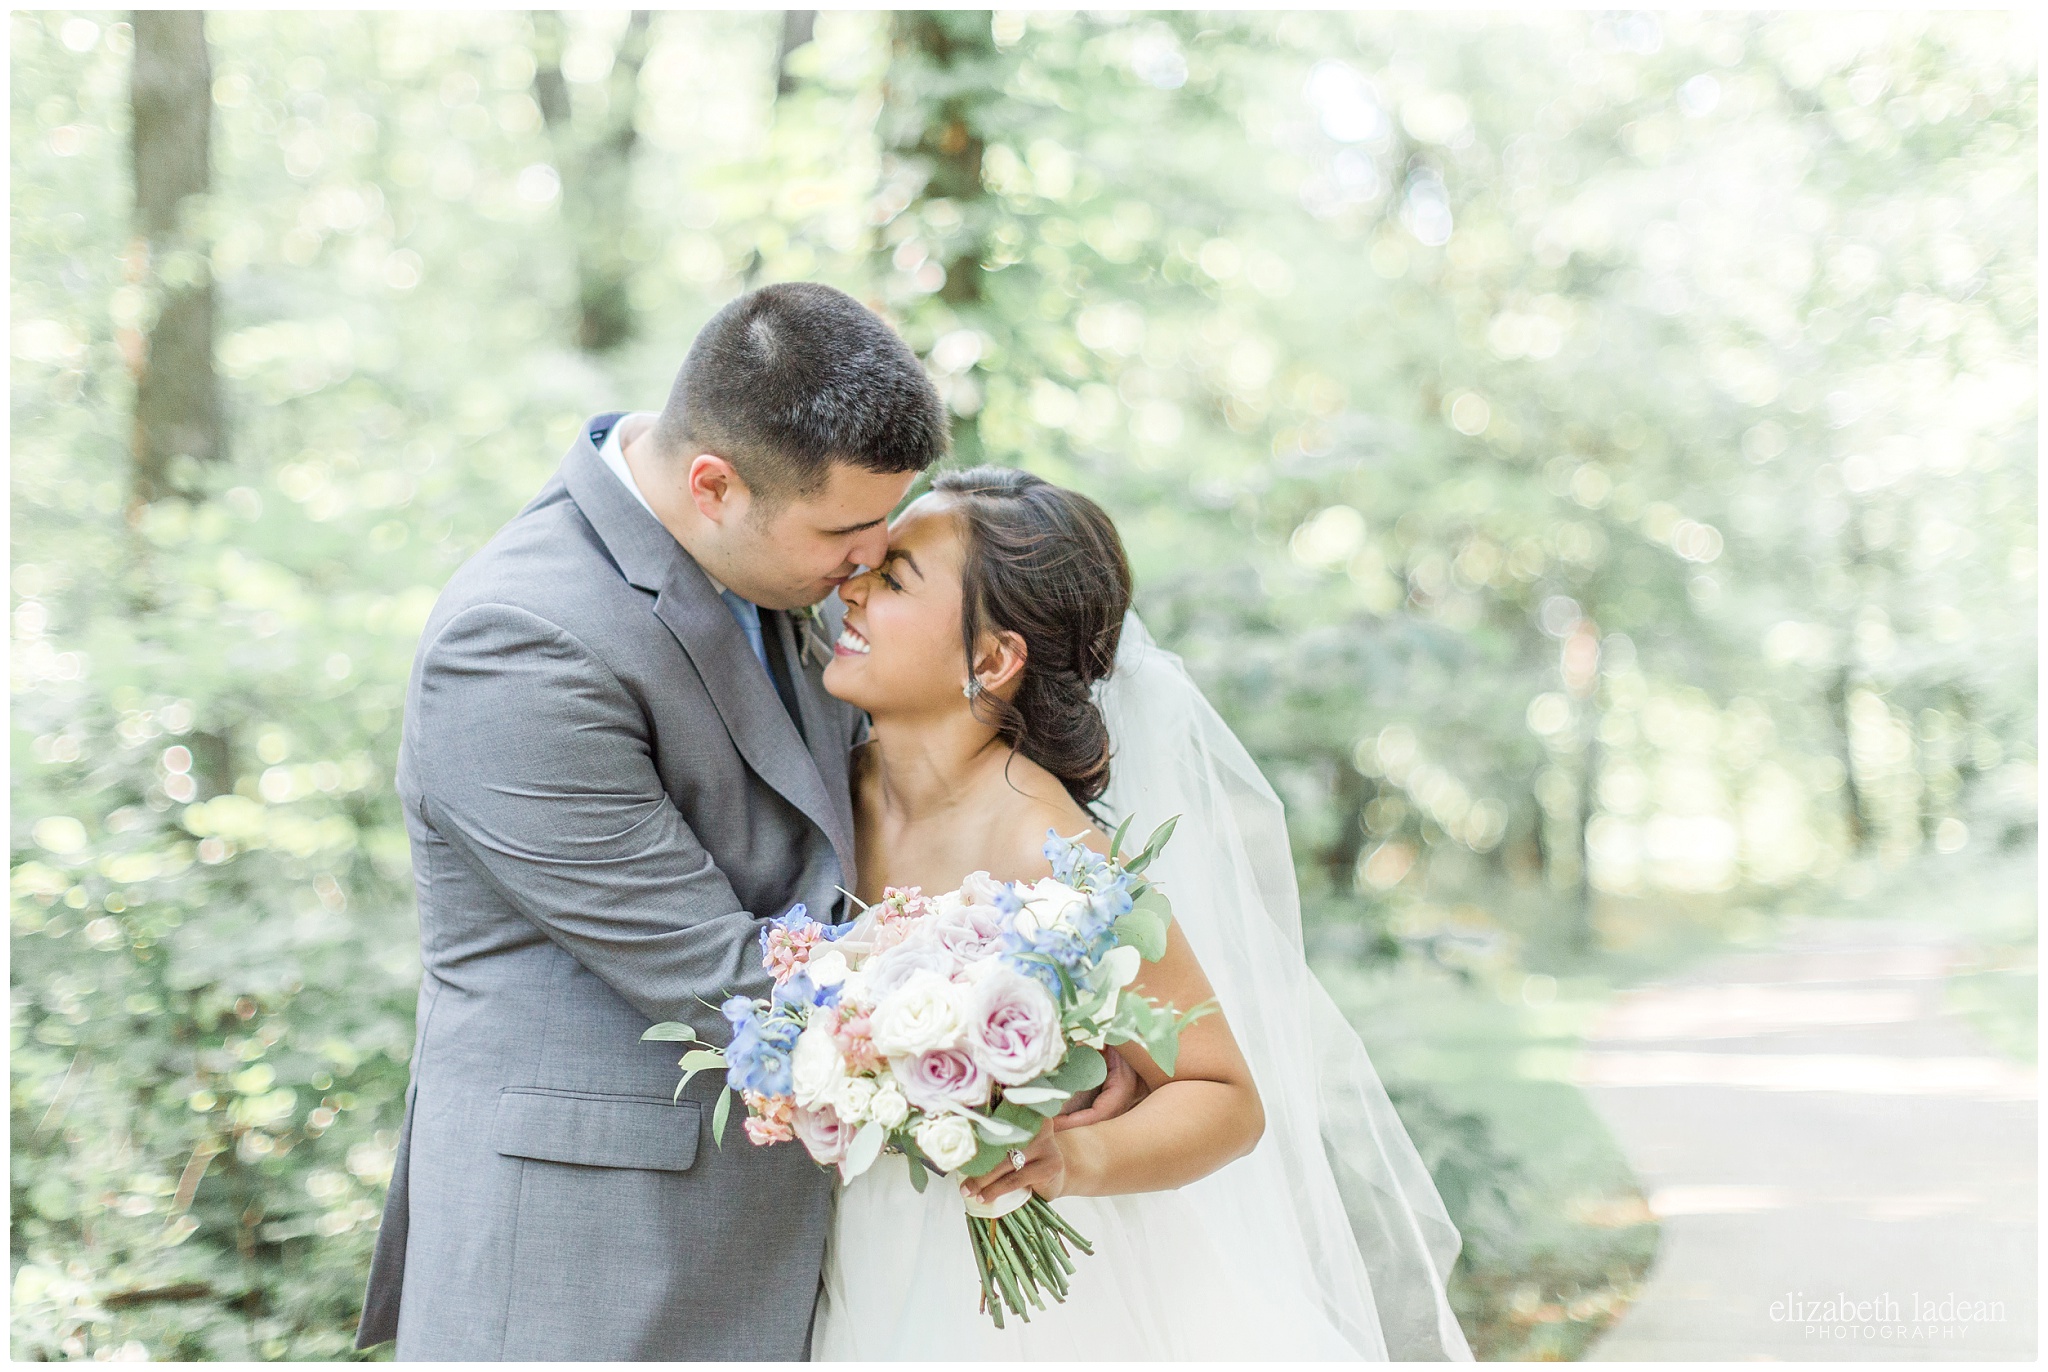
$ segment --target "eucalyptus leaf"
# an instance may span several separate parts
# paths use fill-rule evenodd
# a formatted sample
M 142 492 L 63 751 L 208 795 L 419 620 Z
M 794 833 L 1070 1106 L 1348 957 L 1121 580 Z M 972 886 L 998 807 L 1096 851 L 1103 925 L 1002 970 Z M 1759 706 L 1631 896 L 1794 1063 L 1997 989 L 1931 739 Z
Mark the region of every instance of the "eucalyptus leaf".
M 887 1129 L 879 1123 L 871 1121 L 858 1130 L 840 1166 L 842 1178 L 848 1182 L 861 1175 L 873 1165 L 887 1139 Z
M 976 1133 L 984 1142 L 1009 1147 L 1028 1142 L 1035 1136 L 1035 1132 L 995 1116 L 975 1115 Z
M 678 1022 L 662 1022 L 652 1026 L 641 1035 L 641 1041 L 682 1042 L 698 1041 L 698 1036 L 689 1024 Z
M 1172 909 L 1170 901 L 1157 887 L 1147 884 L 1145 890 L 1133 898 L 1133 910 L 1144 910 L 1154 914 L 1164 921 L 1170 923 L 1172 918 Z
M 1070 1098 L 1073 1093 L 1056 1087 L 1027 1085 L 1004 1088 L 1003 1095 L 1005 1100 L 1028 1106 L 1049 1103 L 1056 1104 Z
M 1147 962 L 1156 962 L 1164 956 L 1167 946 L 1166 922 L 1151 908 L 1134 908 L 1116 921 L 1114 932 L 1120 945 L 1135 949 Z
M 1131 873 L 1141 873 L 1160 853 L 1171 837 L 1180 817 L 1175 815 L 1155 830 L 1137 856 L 1125 865 Z
M 732 1090 L 728 1087 L 720 1092 L 713 1114 L 712 1125 L 715 1146 L 722 1148 L 722 1139 L 730 1113 L 730 1109 L 733 1096 Z
M 1107 1063 L 1101 1051 L 1082 1045 L 1074 1045 L 1060 1066 L 1039 1080 L 1039 1084 L 1053 1086 L 1074 1094 L 1100 1087 L 1107 1075 Z

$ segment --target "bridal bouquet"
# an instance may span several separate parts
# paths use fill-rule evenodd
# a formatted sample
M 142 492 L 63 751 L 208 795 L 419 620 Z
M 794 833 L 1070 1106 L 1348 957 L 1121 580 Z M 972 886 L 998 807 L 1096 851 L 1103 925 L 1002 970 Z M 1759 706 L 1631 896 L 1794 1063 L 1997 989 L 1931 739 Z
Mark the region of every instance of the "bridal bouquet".
M 770 999 L 733 996 L 718 1008 L 733 1030 L 726 1048 L 695 1047 L 680 1058 L 684 1086 L 698 1071 L 724 1070 L 727 1082 L 713 1111 L 713 1139 L 721 1144 L 735 1090 L 745 1105 L 744 1132 L 756 1146 L 799 1140 L 814 1160 L 851 1182 L 887 1151 L 904 1155 L 912 1185 L 922 1192 L 931 1173 L 953 1181 L 985 1175 L 1031 1141 L 1072 1096 L 1102 1085 L 1107 1045 L 1136 1041 L 1170 1074 L 1182 1029 L 1214 1005 L 1180 1013 L 1129 990 L 1142 964 L 1163 956 L 1171 911 L 1165 897 L 1141 876 L 1173 832 L 1168 820 L 1134 856 L 1119 856 L 1128 821 L 1117 832 L 1108 859 L 1051 831 L 1044 849 L 1055 875 L 1033 883 L 998 883 L 982 872 L 937 898 L 894 888 L 847 926 L 822 925 L 798 905 L 763 929 L 763 962 L 775 981 Z M 1044 1310 L 1043 1292 L 1063 1301 L 1074 1267 L 1068 1244 L 1087 1254 L 1093 1249 L 1049 1204 L 1028 1190 L 969 1205 L 968 1230 L 982 1285 L 982 1307 L 1001 1328 L 1004 1307 L 1028 1321 L 1027 1303 Z M 649 1029 L 646 1039 L 700 1043 L 690 1026 L 668 1022 Z

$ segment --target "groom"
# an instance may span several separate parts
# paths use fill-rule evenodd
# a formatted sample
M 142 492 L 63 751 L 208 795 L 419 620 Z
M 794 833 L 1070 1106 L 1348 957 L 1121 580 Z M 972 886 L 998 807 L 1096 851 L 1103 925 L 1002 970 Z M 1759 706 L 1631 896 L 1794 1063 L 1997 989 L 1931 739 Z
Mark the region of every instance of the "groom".
M 821 626 L 796 616 L 886 549 L 886 520 L 916 475 L 944 453 L 947 417 L 915 355 L 876 315 L 829 286 L 771 285 L 728 304 L 699 333 L 660 416 L 601 415 L 586 422 L 553 481 L 449 582 L 424 630 L 410 683 L 397 777 L 415 864 L 424 969 L 406 1114 L 357 1346 L 395 1339 L 401 1360 L 782 1360 L 804 1358 L 830 1211 L 831 1181 L 799 1148 L 750 1147 L 737 1129 L 714 1148 L 707 1120 L 718 1082 L 706 1075 L 674 1102 L 676 1046 L 639 1040 L 652 1021 L 719 1025 L 713 1006 L 731 993 L 767 994 L 756 941 L 762 923 L 800 901 L 830 920 L 856 877 L 846 758 L 862 719 L 819 685 L 837 623 L 836 599 Z

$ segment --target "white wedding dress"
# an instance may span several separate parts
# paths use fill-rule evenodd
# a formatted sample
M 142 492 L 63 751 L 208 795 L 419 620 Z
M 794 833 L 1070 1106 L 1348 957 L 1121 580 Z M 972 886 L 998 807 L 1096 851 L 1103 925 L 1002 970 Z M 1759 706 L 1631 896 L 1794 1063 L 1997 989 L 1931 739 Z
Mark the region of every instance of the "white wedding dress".
M 813 1360 L 1470 1360 L 1443 1288 L 1460 1241 L 1358 1038 L 1308 969 L 1302 953 L 1298 900 L 1281 803 L 1173 655 L 1158 648 L 1134 614 L 1127 618 L 1114 674 L 1097 688 L 1113 743 L 1112 782 L 1101 806 L 1141 835 L 1176 813 L 1182 819 L 1164 854 L 1147 873 L 1168 897 L 1253 1070 L 1267 1117 L 1266 1133 L 1252 1154 L 1178 1191 L 1059 1199 L 1054 1207 L 1094 1245 L 1093 1256 L 1077 1255 L 1068 1299 L 997 1330 L 984 1313 L 958 1186 L 936 1177 L 918 1194 L 900 1156 L 888 1155 L 839 1193 L 813 1332 Z

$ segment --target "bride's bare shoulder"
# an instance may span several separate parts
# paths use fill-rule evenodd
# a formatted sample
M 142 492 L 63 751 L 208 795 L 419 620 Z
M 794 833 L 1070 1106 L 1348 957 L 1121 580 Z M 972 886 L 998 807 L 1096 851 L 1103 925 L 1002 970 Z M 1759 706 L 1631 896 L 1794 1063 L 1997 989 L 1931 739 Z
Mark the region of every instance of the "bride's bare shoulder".
M 1062 793 L 1064 804 L 1033 799 L 1005 830 L 1004 843 L 1010 847 L 1010 869 L 1020 874 L 1018 879 L 1035 880 L 1052 874 L 1052 865 L 1043 850 L 1050 832 L 1065 838 L 1079 837 L 1081 842 L 1101 853 L 1107 854 L 1110 840 L 1089 814 Z

